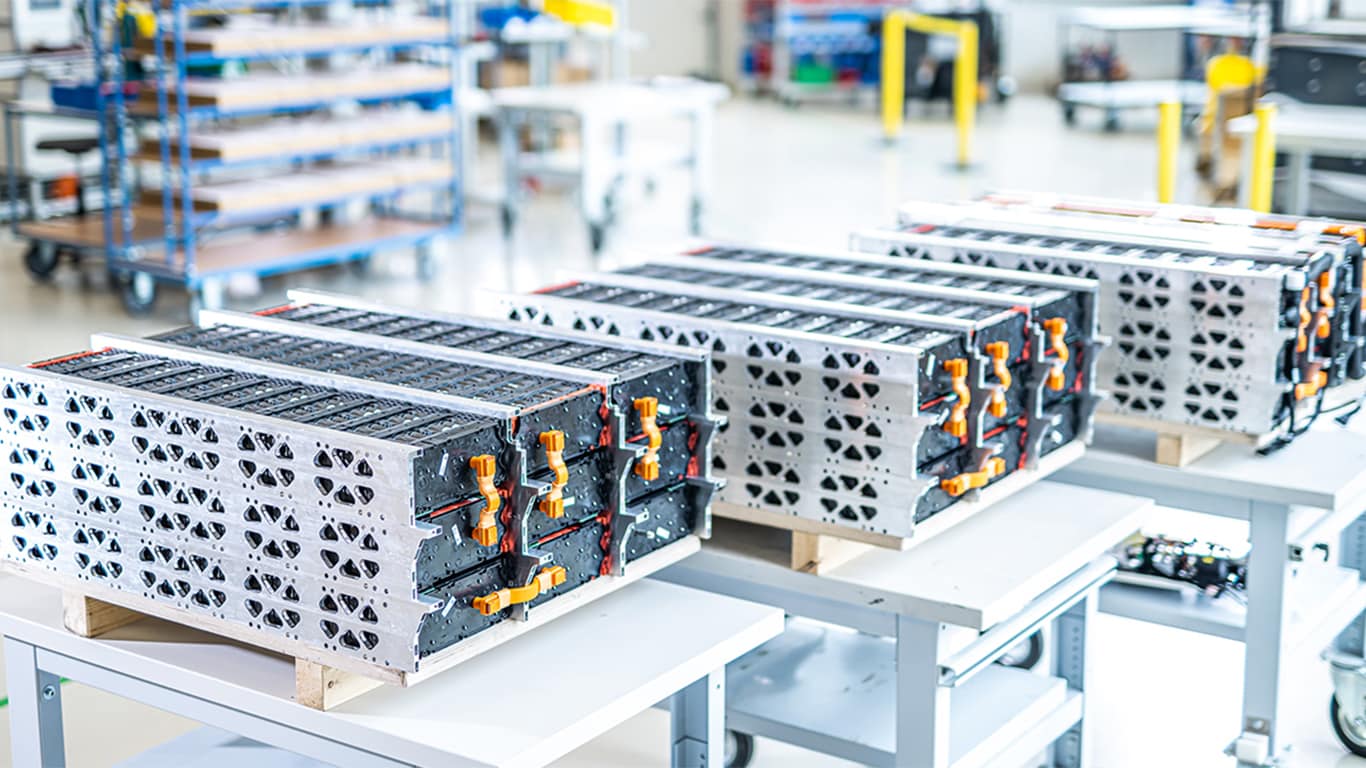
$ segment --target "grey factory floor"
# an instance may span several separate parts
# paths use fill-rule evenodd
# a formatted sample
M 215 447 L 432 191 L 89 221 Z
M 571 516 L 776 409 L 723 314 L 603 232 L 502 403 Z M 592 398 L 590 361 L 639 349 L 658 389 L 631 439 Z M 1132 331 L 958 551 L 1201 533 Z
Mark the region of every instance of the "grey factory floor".
M 769 103 L 740 98 L 722 107 L 716 125 L 713 192 L 707 231 L 718 236 L 839 248 L 850 229 L 891 222 L 896 204 L 911 198 L 960 198 L 991 188 L 1025 188 L 1150 199 L 1153 194 L 1155 152 L 1150 123 L 1136 115 L 1120 134 L 1103 134 L 1092 114 L 1076 129 L 1065 129 L 1054 101 L 1022 97 L 1003 107 L 986 107 L 976 137 L 976 166 L 964 174 L 950 169 L 953 129 L 940 110 L 910 122 L 905 142 L 895 149 L 882 145 L 872 110 L 805 107 L 794 111 Z M 1221 753 L 1238 729 L 1243 651 L 1237 643 L 1102 615 L 1095 630 L 1095 670 L 1088 686 L 1096 768 L 1134 768 L 1153 765 L 1232 766 Z M 570 194 L 545 192 L 529 201 L 512 245 L 504 245 L 493 209 L 474 207 L 463 236 L 449 244 L 441 275 L 429 284 L 416 283 L 410 254 L 388 254 L 363 275 L 348 269 L 323 270 L 267 280 L 257 295 L 230 295 L 231 306 L 263 306 L 280 299 L 286 286 L 304 285 L 367 295 L 376 300 L 457 310 L 481 307 L 488 291 L 524 290 L 552 281 L 560 272 L 594 265 Z M 187 321 L 184 298 L 177 290 L 164 289 L 154 315 L 130 320 L 114 293 L 104 288 L 102 269 L 63 270 L 53 284 L 35 284 L 23 271 L 15 242 L 0 241 L 0 362 L 15 363 L 82 349 L 93 330 L 141 335 Z M 72 683 L 64 696 L 69 764 L 78 768 L 111 766 L 194 727 L 195 723 Z M 1327 715 L 1330 688 L 1327 669 L 1312 649 L 1303 649 L 1291 667 L 1287 733 L 1294 746 L 1285 765 L 1296 767 L 1366 766 L 1366 761 L 1345 756 L 1331 732 Z M 686 176 L 662 176 L 653 196 L 636 183 L 624 189 L 620 225 L 609 240 L 605 265 L 629 258 L 631 248 L 675 241 L 685 235 Z M 594 741 L 560 762 L 565 766 L 665 766 L 668 716 L 652 710 Z M 844 764 L 824 756 L 761 739 L 754 765 L 802 767 Z M 8 765 L 8 715 L 0 708 L 0 768 Z M 1172 532 L 1199 535 L 1210 522 L 1170 522 Z M 1246 531 L 1218 522 L 1216 534 L 1236 539 Z M 1197 201 L 1193 183 L 1181 189 L 1180 199 Z M 0 589 L 22 588 L 13 578 L 0 577 Z

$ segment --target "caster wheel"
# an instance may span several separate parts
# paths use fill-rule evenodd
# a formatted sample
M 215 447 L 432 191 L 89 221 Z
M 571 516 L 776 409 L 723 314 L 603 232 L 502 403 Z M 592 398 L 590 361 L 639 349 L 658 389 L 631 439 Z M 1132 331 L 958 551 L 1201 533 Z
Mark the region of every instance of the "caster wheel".
M 35 241 L 30 243 L 24 254 L 24 263 L 30 274 L 38 280 L 47 280 L 51 277 L 59 262 L 59 250 L 55 244 Z
M 1344 747 L 1354 755 L 1366 757 L 1366 723 L 1359 724 L 1351 721 L 1345 712 L 1341 709 L 1335 695 L 1332 696 L 1330 706 L 1330 717 L 1335 734 Z
M 600 253 L 605 243 L 606 233 L 606 225 L 602 224 L 589 224 L 589 236 L 591 252 L 595 254 Z
M 999 658 L 996 663 L 1003 666 L 1025 670 L 1031 670 L 1038 664 L 1042 657 L 1044 648 L 1044 643 L 1041 631 L 1034 633 L 1026 640 L 1016 645 Z
M 1073 105 L 1068 104 L 1062 107 L 1062 113 L 1065 124 L 1069 126 L 1075 126 L 1076 122 L 1076 111 Z
M 1118 113 L 1110 109 L 1106 114 L 1104 125 L 1104 130 L 1110 133 L 1114 133 L 1120 131 L 1120 121 Z
M 738 732 L 733 730 L 727 730 L 725 741 L 725 768 L 744 768 L 751 763 L 755 752 L 755 741 L 752 735 Z
M 510 238 L 516 225 L 516 213 L 510 206 L 503 206 L 500 211 L 501 215 L 501 225 L 504 238 Z
M 137 316 L 146 314 L 150 312 L 155 302 L 157 292 L 154 278 L 146 273 L 134 273 L 125 278 L 121 291 L 121 297 L 126 311 L 131 315 Z

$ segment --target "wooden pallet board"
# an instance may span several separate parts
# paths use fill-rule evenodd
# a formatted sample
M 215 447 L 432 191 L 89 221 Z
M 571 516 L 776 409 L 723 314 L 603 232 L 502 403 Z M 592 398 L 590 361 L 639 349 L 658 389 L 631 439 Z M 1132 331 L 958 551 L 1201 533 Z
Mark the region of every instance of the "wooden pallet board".
M 83 637 L 95 637 L 146 617 L 162 619 L 295 659 L 296 701 L 316 709 L 327 709 L 386 684 L 406 687 L 417 684 L 681 560 L 701 549 L 699 539 L 690 535 L 630 563 L 623 576 L 603 576 L 536 607 L 526 621 L 506 620 L 450 647 L 422 659 L 416 672 L 382 666 L 336 652 L 318 649 L 280 635 L 250 629 L 239 624 L 179 608 L 129 592 L 115 590 L 87 580 L 65 577 L 17 561 L 6 561 L 0 566 L 30 579 L 57 586 L 63 593 L 63 621 L 68 630 Z
M 313 229 L 294 229 L 281 232 L 220 236 L 198 245 L 195 251 L 196 273 L 202 276 L 238 272 L 258 272 L 273 265 L 287 265 L 291 260 L 304 257 L 311 253 L 332 250 L 353 242 L 359 254 L 373 248 L 372 243 L 434 235 L 445 229 L 444 225 L 391 218 L 366 218 L 352 223 L 324 225 Z M 100 249 L 104 248 L 104 229 L 101 215 L 81 218 L 72 217 L 20 223 L 20 234 L 27 238 L 61 243 L 83 248 Z M 141 216 L 133 229 L 136 242 L 158 242 L 164 232 L 160 219 Z M 169 268 L 181 271 L 185 269 L 184 251 L 176 251 Z M 165 267 L 162 250 L 152 249 L 145 261 Z
M 284 24 L 269 20 L 238 21 L 225 27 L 190 29 L 183 36 L 186 52 L 225 58 L 331 50 L 348 47 L 401 44 L 445 40 L 449 33 L 448 24 L 438 19 L 412 16 L 403 18 L 366 18 L 357 23 L 331 23 L 327 22 Z M 139 37 L 132 47 L 132 54 L 156 54 L 155 39 Z M 173 56 L 174 47 L 169 39 L 164 44 L 167 56 Z
M 73 215 L 40 220 L 20 222 L 18 226 L 18 234 L 25 239 L 68 245 L 80 248 L 101 249 L 106 245 L 103 213 L 97 212 L 81 217 Z M 141 242 L 162 236 L 165 231 L 160 218 L 138 217 L 133 228 L 133 242 Z M 116 224 L 114 230 L 116 242 L 122 242 L 122 228 Z
M 1081 457 L 1085 451 L 1085 445 L 1075 441 L 1042 458 L 1037 469 L 1014 472 L 948 508 L 915 525 L 911 537 L 902 537 L 722 502 L 713 502 L 714 516 L 793 531 L 790 562 L 792 568 L 818 574 L 856 557 L 870 547 L 905 550 L 926 541 L 1037 482 Z
M 364 99 L 383 98 L 391 94 L 425 90 L 437 90 L 450 87 L 450 73 L 439 67 L 412 64 L 336 73 L 311 73 L 307 75 L 253 74 L 221 79 L 191 79 L 187 81 L 186 94 L 190 106 L 212 108 L 223 111 L 272 109 L 298 104 L 310 104 L 342 98 Z M 159 114 L 156 89 L 148 88 L 141 91 L 129 111 L 142 116 Z M 173 88 L 169 88 L 168 109 L 174 113 L 178 99 Z
M 190 195 L 195 210 L 225 216 L 246 216 L 255 212 L 318 205 L 345 197 L 387 194 L 412 186 L 438 184 L 454 177 L 449 162 L 402 158 L 388 161 L 361 162 L 319 167 L 278 176 L 203 182 L 191 186 Z M 141 206 L 157 208 L 163 204 L 163 189 L 143 189 L 140 198 Z M 179 189 L 173 189 L 170 196 L 179 208 L 181 196 Z
M 308 118 L 230 129 L 193 131 L 190 135 L 190 155 L 194 159 L 232 163 L 292 154 L 325 154 L 373 144 L 398 143 L 435 135 L 443 135 L 453 130 L 454 121 L 449 111 L 377 110 L 355 117 L 334 119 Z M 161 141 L 156 138 L 146 138 L 141 144 L 137 159 L 159 163 L 161 157 Z M 180 142 L 174 136 L 168 142 L 172 165 L 179 164 Z

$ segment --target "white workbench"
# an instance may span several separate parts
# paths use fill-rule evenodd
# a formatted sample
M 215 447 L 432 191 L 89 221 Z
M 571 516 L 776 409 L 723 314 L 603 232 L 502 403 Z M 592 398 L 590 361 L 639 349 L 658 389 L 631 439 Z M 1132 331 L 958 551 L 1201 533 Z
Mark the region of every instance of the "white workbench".
M 1225 444 L 1182 469 L 1153 463 L 1153 433 L 1098 426 L 1094 443 L 1085 456 L 1054 475 L 1060 481 L 1152 497 L 1161 505 L 1250 521 L 1250 546 L 1246 608 L 1228 599 L 1188 599 L 1180 593 L 1112 583 L 1101 593 L 1101 611 L 1237 640 L 1246 644 L 1241 743 L 1249 749 L 1264 739 L 1272 756 L 1285 748 L 1275 735 L 1289 703 L 1283 695 L 1287 654 L 1298 650 L 1316 653 L 1331 642 L 1360 656 L 1363 640 L 1362 611 L 1366 609 L 1366 590 L 1361 570 L 1366 561 L 1366 436 L 1325 424 L 1297 438 L 1292 444 L 1268 456 L 1259 456 L 1247 445 Z M 1256 766 L 1263 762 L 1248 760 L 1239 765 Z
M 652 581 L 635 583 L 410 689 L 381 688 L 324 713 L 295 704 L 293 661 L 179 626 L 147 618 L 97 639 L 80 638 L 62 629 L 60 595 L 51 587 L 0 576 L 0 631 L 4 636 L 14 766 L 63 766 L 60 677 L 69 678 L 302 756 L 338 766 L 543 766 L 672 695 L 674 766 L 721 765 L 724 665 L 782 632 L 782 612 L 765 606 Z
M 1311 159 L 1313 155 L 1340 157 L 1358 157 L 1366 152 L 1366 109 L 1349 107 L 1313 106 L 1280 100 L 1274 121 L 1275 149 L 1286 154 L 1285 169 L 1286 193 L 1283 198 L 1284 212 L 1293 215 L 1307 215 L 1310 208 Z M 1242 181 L 1240 188 L 1240 205 L 1247 207 L 1250 203 L 1250 185 L 1252 158 L 1252 137 L 1256 129 L 1256 115 L 1244 115 L 1228 121 L 1228 133 L 1242 137 Z
M 691 172 L 692 194 L 689 221 L 692 234 L 699 233 L 708 195 L 710 144 L 715 107 L 730 94 L 724 86 L 685 78 L 668 78 L 648 81 L 585 83 L 495 89 L 491 93 L 497 114 L 506 188 L 503 209 L 504 234 L 509 237 L 515 225 L 522 182 L 528 178 L 560 177 L 577 180 L 582 215 L 589 228 L 590 244 L 594 252 L 600 250 L 614 211 L 617 186 L 628 172 L 653 171 L 672 166 L 686 166 Z M 576 151 L 521 152 L 518 127 L 560 116 L 576 120 L 580 139 Z M 634 121 L 670 118 L 688 120 L 691 132 L 688 148 L 632 148 L 627 139 L 627 126 Z
M 1115 561 L 1106 551 L 1139 528 L 1150 500 L 1041 481 L 908 551 L 870 550 L 820 576 L 789 569 L 786 531 L 720 520 L 704 551 L 655 575 L 661 579 L 783 607 L 792 617 L 785 634 L 735 663 L 728 669 L 728 718 L 735 731 L 766 736 L 869 765 L 935 768 L 1019 765 L 1054 744 L 1056 766 L 1085 766 L 1084 703 L 1087 621 L 1094 614 L 1096 590 L 1112 577 Z M 1056 650 L 1049 675 L 992 665 L 994 660 L 1049 622 L 1055 626 Z

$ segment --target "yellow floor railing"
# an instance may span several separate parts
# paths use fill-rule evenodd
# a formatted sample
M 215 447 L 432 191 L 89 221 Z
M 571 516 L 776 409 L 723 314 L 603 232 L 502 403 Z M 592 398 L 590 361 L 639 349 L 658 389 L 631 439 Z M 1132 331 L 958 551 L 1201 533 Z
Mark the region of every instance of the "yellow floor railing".
M 1253 107 L 1257 122 L 1253 140 L 1252 155 L 1249 184 L 1249 207 L 1259 212 L 1270 212 L 1272 204 L 1272 194 L 1275 166 L 1275 119 L 1277 108 L 1275 103 L 1267 102 L 1259 102 Z
M 1169 203 L 1174 202 L 1177 187 L 1178 163 L 1181 135 L 1182 104 L 1178 101 L 1168 101 L 1160 103 L 1157 133 L 1158 157 L 1157 180 L 1157 197 L 1159 203 Z
M 957 163 L 959 167 L 967 167 L 971 160 L 971 141 L 975 123 L 978 94 L 979 31 L 976 22 L 920 14 L 905 10 L 892 10 L 884 16 L 881 73 L 882 111 L 884 138 L 894 142 L 901 134 L 904 122 L 906 88 L 905 81 L 905 39 L 907 30 L 925 34 L 954 36 L 958 42 L 954 71 L 952 100 L 957 140 Z

